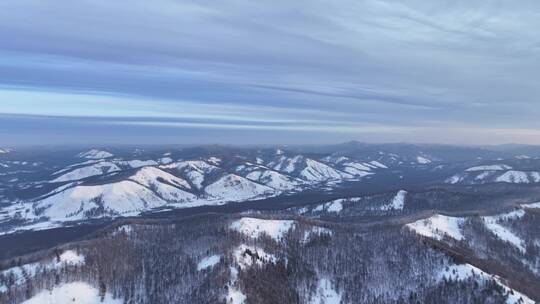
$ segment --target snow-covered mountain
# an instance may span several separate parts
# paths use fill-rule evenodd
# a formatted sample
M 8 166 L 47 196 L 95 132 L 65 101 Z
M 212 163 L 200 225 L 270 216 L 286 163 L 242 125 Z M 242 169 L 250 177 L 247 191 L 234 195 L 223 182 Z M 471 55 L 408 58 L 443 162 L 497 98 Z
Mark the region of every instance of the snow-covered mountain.
M 476 184 L 499 183 L 528 184 L 531 183 L 540 183 L 540 171 L 522 170 L 513 169 L 512 166 L 504 164 L 493 164 L 489 165 L 483 165 L 471 167 L 446 179 L 446 182 L 452 184 Z
M 490 161 L 479 157 L 478 151 L 472 151 L 465 165 L 445 163 L 444 155 L 451 152 L 465 154 L 465 150 L 403 146 L 386 150 L 381 146 L 369 146 L 363 150 L 356 144 L 350 151 L 341 147 L 336 151 L 322 152 L 283 148 L 278 149 L 234 148 L 216 146 L 182 149 L 150 150 L 94 149 L 82 151 L 68 151 L 63 154 L 44 152 L 44 158 L 35 158 L 34 151 L 25 154 L 22 150 L 0 161 L 0 198 L 0 227 L 7 221 L 14 223 L 16 218 L 21 218 L 24 225 L 37 223 L 41 221 L 84 220 L 96 217 L 134 215 L 164 208 L 185 208 L 204 205 L 219 205 L 229 202 L 247 201 L 282 195 L 296 195 L 310 190 L 327 192 L 338 191 L 343 187 L 374 180 L 380 183 L 399 182 L 409 170 L 441 175 L 433 179 L 455 184 L 520 183 L 540 183 L 540 165 L 535 156 L 502 158 L 500 154 L 494 154 L 498 158 Z M 402 196 L 397 196 L 395 201 L 386 197 L 382 205 L 368 207 L 383 211 L 393 212 L 400 209 Z M 343 207 L 348 207 L 350 203 L 343 201 Z M 401 187 L 396 184 L 395 191 Z
M 70 188 L 34 203 L 34 214 L 35 218 L 44 217 L 54 221 L 69 220 L 79 220 L 96 216 L 109 215 L 134 215 L 141 211 L 166 205 L 166 201 L 159 197 L 149 189 L 132 181 L 120 181 L 114 183 L 90 186 L 80 185 Z
M 281 149 L 272 152 L 262 150 L 220 153 L 216 154 L 198 152 L 189 154 L 196 157 L 186 159 L 175 153 L 146 153 L 138 149 L 135 160 L 132 153 L 115 155 L 104 150 L 93 149 L 76 154 L 78 158 L 87 158 L 84 162 L 79 161 L 58 166 L 43 180 L 39 180 L 25 187 L 34 187 L 36 195 L 22 200 L 5 211 L 4 221 L 17 217 L 21 218 L 27 226 L 33 227 L 37 225 L 46 226 L 46 222 L 76 221 L 102 217 L 119 216 L 130 216 L 162 208 L 184 208 L 203 205 L 218 205 L 228 202 L 246 201 L 276 196 L 285 193 L 297 193 L 323 185 L 335 187 L 344 181 L 358 181 L 364 176 L 376 174 L 380 170 L 386 170 L 387 166 L 377 161 L 361 162 L 349 157 L 336 160 L 324 156 L 316 157 L 290 153 Z

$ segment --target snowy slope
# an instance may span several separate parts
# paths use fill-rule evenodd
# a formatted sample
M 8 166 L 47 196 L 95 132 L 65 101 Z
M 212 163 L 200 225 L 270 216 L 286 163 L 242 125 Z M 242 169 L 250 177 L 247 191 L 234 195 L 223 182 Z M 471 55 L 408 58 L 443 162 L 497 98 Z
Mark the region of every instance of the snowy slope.
M 286 173 L 292 173 L 297 170 L 297 166 L 300 166 L 304 159 L 301 155 L 298 155 L 291 158 L 283 156 L 280 157 L 276 160 L 267 165 L 275 170 Z
M 321 212 L 334 213 L 338 213 L 342 211 L 343 209 L 343 203 L 348 199 L 337 199 L 323 204 L 317 205 L 314 209 L 313 207 L 312 212 Z
M 279 193 L 274 189 L 267 186 L 256 183 L 235 174 L 227 174 L 204 188 L 205 192 L 208 196 L 225 201 L 234 201 L 247 200 L 265 196 L 275 195 Z
M 96 149 L 92 149 L 92 150 L 78 154 L 78 157 L 82 158 L 93 159 L 101 159 L 108 158 L 114 156 L 114 155 L 106 151 Z
M 509 228 L 502 224 L 502 221 L 510 219 L 517 219 L 522 217 L 526 214 L 524 210 L 518 210 L 507 213 L 493 216 L 486 216 L 482 217 L 482 218 L 487 229 L 489 230 L 496 236 L 503 241 L 511 244 L 519 250 L 524 253 L 526 251 L 525 246 L 525 241 L 518 236 Z
M 408 192 L 404 190 L 400 190 L 394 197 L 390 203 L 381 207 L 381 210 L 403 210 L 407 193 Z
M 406 226 L 420 235 L 439 240 L 442 240 L 444 236 L 450 237 L 456 240 L 460 240 L 464 239 L 460 226 L 464 223 L 464 218 L 452 217 L 441 215 L 434 215 L 432 217 L 414 222 L 406 225 Z
M 368 167 L 363 166 L 365 165 L 354 163 L 345 163 L 341 169 L 343 172 L 347 173 L 356 177 L 362 177 L 373 174 Z M 365 169 L 362 168 L 367 168 Z
M 196 200 L 198 196 L 183 190 L 191 189 L 191 185 L 184 180 L 166 172 L 154 167 L 144 167 L 136 171 L 138 172 L 129 178 L 129 179 L 147 187 L 155 192 L 164 199 L 168 201 L 179 202 L 186 202 Z
M 134 174 L 129 178 L 147 187 L 151 187 L 151 185 L 157 182 L 165 182 L 176 186 L 181 188 L 188 189 L 192 189 L 189 183 L 183 179 L 182 179 L 155 167 L 144 167 L 140 169 Z
M 142 211 L 152 208 L 159 207 L 168 203 L 156 195 L 149 189 L 132 181 L 121 181 L 104 185 L 86 186 L 81 185 L 70 188 L 40 201 L 36 202 L 36 210 L 44 210 L 38 214 L 42 215 L 52 220 L 64 220 L 62 219 L 76 220 L 83 219 L 88 216 L 84 213 L 95 211 L 101 208 L 103 213 L 112 215 L 129 214 L 137 214 Z
M 464 240 L 465 238 L 461 231 L 461 227 L 467 219 L 466 217 L 452 217 L 440 215 L 435 215 L 431 217 L 405 225 L 409 228 L 419 234 L 433 239 L 442 240 L 445 235 L 456 240 Z M 510 212 L 489 216 L 481 216 L 482 222 L 488 231 L 489 231 L 499 239 L 517 248 L 520 252 L 525 253 L 525 241 L 512 231 L 512 227 L 504 223 L 508 220 L 514 220 L 522 218 L 525 214 L 525 209 L 519 209 Z
M 496 178 L 495 182 L 516 183 L 535 183 L 540 182 L 540 172 L 529 172 L 510 170 L 512 171 L 508 171 Z
M 298 187 L 299 184 L 301 184 L 301 181 L 295 179 L 275 171 L 270 170 L 262 168 L 260 169 L 256 169 L 247 174 L 245 177 L 253 181 L 260 183 L 278 190 L 292 190 Z
M 66 250 L 59 255 L 57 259 L 56 257 L 42 260 L 37 262 L 19 265 L 2 271 L 0 271 L 0 275 L 13 278 L 13 283 L 15 286 L 24 284 L 28 279 L 34 277 L 40 269 L 45 269 L 51 271 L 59 270 L 64 266 L 79 266 L 85 264 L 85 257 L 81 254 L 79 254 L 72 250 Z M 0 290 L 7 290 L 9 286 L 0 285 Z
M 206 180 L 207 174 L 209 174 L 220 170 L 220 168 L 201 160 L 192 160 L 188 161 L 183 161 L 172 163 L 167 165 L 161 166 L 161 168 L 168 169 L 173 169 L 177 171 L 183 175 L 195 188 L 201 190 Z
M 465 172 L 454 175 L 446 180 L 447 183 L 456 184 L 474 184 L 497 183 L 529 184 L 530 183 L 540 183 L 540 172 L 536 171 L 526 171 L 510 170 L 506 171 L 499 166 L 490 166 L 488 170 L 479 170 L 479 168 L 486 168 L 484 167 L 473 167 L 466 170 Z
M 235 221 L 230 225 L 230 229 L 237 231 L 245 235 L 253 238 L 257 238 L 264 234 L 267 235 L 276 240 L 281 240 L 286 233 L 292 229 L 295 222 L 291 220 L 271 220 L 245 217 Z
M 441 281 L 445 279 L 450 280 L 462 281 L 470 279 L 481 281 L 493 281 L 503 289 L 507 297 L 506 304 L 534 304 L 534 301 L 523 294 L 509 287 L 498 277 L 485 272 L 475 266 L 468 264 L 456 264 L 445 268 L 439 275 L 439 280 Z
M 355 169 L 359 171 L 370 171 L 373 169 L 373 165 L 369 164 L 356 162 L 349 161 L 347 162 L 342 163 L 343 167 L 347 167 Z
M 386 169 L 387 167 L 383 164 L 379 162 L 375 161 L 367 162 L 360 162 L 344 156 L 328 156 L 321 159 L 335 169 L 353 176 L 358 177 L 362 177 L 373 174 L 373 169 Z M 349 178 L 348 176 L 344 178 Z
M 25 304 L 96 304 L 100 303 L 107 304 L 122 304 L 124 300 L 118 299 L 113 299 L 110 293 L 105 294 L 103 301 L 101 299 L 98 288 L 94 287 L 87 283 L 83 282 L 74 282 L 70 283 L 66 283 L 56 286 L 51 290 L 44 290 L 22 303 Z
M 384 164 L 378 161 L 372 161 L 368 163 L 370 164 L 368 165 L 370 165 L 376 168 L 387 169 L 389 169 L 387 168 L 389 167 Z
M 349 179 L 354 177 L 350 174 L 339 171 L 327 165 L 317 161 L 310 159 L 305 159 L 305 168 L 299 173 L 299 177 L 307 181 L 317 182 L 321 182 L 329 180 Z
M 95 163 L 88 166 L 83 167 L 75 169 L 56 178 L 49 182 L 60 182 L 73 181 L 82 179 L 93 176 L 116 172 L 121 170 L 117 165 L 111 162 L 104 161 L 104 162 Z

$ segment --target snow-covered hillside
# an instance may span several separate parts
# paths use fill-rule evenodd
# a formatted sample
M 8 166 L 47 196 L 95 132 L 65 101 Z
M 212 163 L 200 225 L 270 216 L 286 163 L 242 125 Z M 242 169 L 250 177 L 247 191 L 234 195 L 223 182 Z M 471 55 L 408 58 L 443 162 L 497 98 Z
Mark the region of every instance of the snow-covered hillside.
M 121 181 L 113 183 L 101 185 L 87 186 L 82 185 L 67 189 L 59 193 L 37 202 L 34 209 L 36 213 L 36 217 L 40 216 L 44 216 L 52 220 L 61 220 L 63 219 L 76 220 L 84 219 L 93 214 L 114 215 L 135 215 L 142 211 L 166 205 L 166 201 L 159 197 L 149 189 L 139 184 L 132 181 Z
M 271 196 L 278 194 L 276 190 L 267 186 L 256 183 L 245 178 L 234 174 L 228 174 L 205 187 L 205 192 L 209 197 L 225 201 L 233 201 L 246 200 Z
M 446 179 L 446 182 L 452 184 L 475 184 L 498 183 L 528 184 L 531 183 L 540 183 L 540 171 L 526 171 L 513 169 L 512 166 L 501 164 L 495 164 L 491 165 L 484 165 L 471 167 L 460 173 L 458 173 Z
M 458 240 L 462 240 L 464 237 L 461 230 L 460 226 L 463 224 L 464 220 L 463 218 L 445 216 L 443 215 L 435 215 L 429 218 L 417 221 L 413 223 L 407 224 L 407 227 L 419 234 L 423 236 L 440 240 L 445 237 L 449 237 Z
M 121 169 L 114 163 L 106 161 L 95 163 L 90 165 L 75 169 L 59 176 L 49 182 L 63 182 L 79 180 L 89 177 L 99 175 L 120 171 Z
M 307 181 L 317 182 L 321 182 L 329 180 L 349 179 L 354 177 L 350 174 L 339 171 L 327 165 L 317 161 L 310 159 L 305 159 L 305 167 L 300 171 L 299 176 Z
M 187 191 L 191 189 L 191 185 L 184 180 L 154 167 L 144 167 L 136 171 L 138 172 L 129 178 L 129 179 L 138 183 L 152 190 L 165 200 L 169 202 L 178 202 L 180 203 L 193 201 L 197 199 L 197 196 Z
M 394 197 L 390 203 L 382 206 L 380 210 L 402 210 L 404 207 L 407 193 L 408 192 L 404 190 L 400 190 Z
M 291 220 L 275 220 L 252 218 L 245 217 L 235 221 L 230 225 L 230 229 L 237 231 L 245 235 L 253 238 L 257 238 L 263 235 L 267 235 L 275 240 L 281 240 L 287 232 L 291 230 L 295 222 Z
M 469 224 L 470 217 L 453 217 L 436 214 L 434 216 L 405 225 L 410 229 L 420 235 L 438 240 L 442 240 L 446 237 L 459 241 L 465 240 L 466 238 L 463 232 L 464 226 Z M 528 205 L 524 205 L 520 208 L 513 211 L 498 214 L 490 216 L 484 216 L 480 217 L 482 223 L 486 229 L 501 241 L 509 244 L 524 253 L 526 249 L 524 245 L 525 241 L 515 232 L 511 226 L 506 223 L 509 221 L 515 221 L 524 217 L 527 209 L 536 206 L 533 204 Z
M 163 165 L 162 168 L 167 169 L 175 170 L 177 172 L 192 184 L 195 188 L 199 190 L 203 188 L 206 181 L 208 175 L 212 174 L 220 170 L 220 168 L 201 160 L 192 160 L 190 161 L 183 161 L 172 163 L 167 165 Z
M 362 182 L 363 177 L 376 175 L 389 167 L 376 159 L 359 160 L 355 157 L 343 156 L 305 155 L 284 150 L 252 150 L 230 153 L 210 153 L 199 151 L 190 151 L 185 158 L 176 151 L 151 151 L 114 149 L 116 156 L 107 150 L 92 149 L 67 155 L 66 161 L 56 160 L 42 173 L 37 174 L 38 178 L 22 184 L 17 176 L 1 180 L 4 173 L 0 171 L 0 181 L 29 189 L 28 193 L 36 193 L 33 197 L 26 196 L 0 211 L 0 220 L 6 222 L 19 217 L 23 227 L 47 228 L 47 221 L 56 223 L 52 227 L 66 221 L 78 221 L 101 217 L 138 215 L 143 212 L 174 208 L 186 208 L 204 205 L 220 205 L 225 203 L 261 199 L 284 194 L 288 195 L 305 191 L 322 189 L 329 192 L 338 187 L 344 182 Z M 13 161 L 13 166 L 24 163 L 35 164 L 36 170 L 41 170 L 39 162 Z M 336 203 L 333 208 L 325 208 L 334 213 L 339 213 Z M 7 202 L 2 196 L 0 187 L 0 202 Z M 17 228 L 10 227 L 9 232 Z
M 156 167 L 144 167 L 140 169 L 134 174 L 129 178 L 147 187 L 151 188 L 153 184 L 158 183 L 167 183 L 174 186 L 185 189 L 191 189 L 190 185 L 187 181 L 164 171 Z

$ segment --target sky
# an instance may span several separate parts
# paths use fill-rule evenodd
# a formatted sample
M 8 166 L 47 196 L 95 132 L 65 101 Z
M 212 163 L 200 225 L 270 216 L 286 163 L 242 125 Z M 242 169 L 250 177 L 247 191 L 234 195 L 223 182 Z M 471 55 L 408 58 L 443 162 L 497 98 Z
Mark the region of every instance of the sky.
M 193 144 L 214 143 L 237 144 L 298 144 L 333 143 L 342 141 L 439 143 L 468 145 L 510 143 L 540 144 L 540 1 L 449 1 L 275 0 L 271 1 L 85 0 L 1 0 L 0 5 L 0 146 L 59 144 Z

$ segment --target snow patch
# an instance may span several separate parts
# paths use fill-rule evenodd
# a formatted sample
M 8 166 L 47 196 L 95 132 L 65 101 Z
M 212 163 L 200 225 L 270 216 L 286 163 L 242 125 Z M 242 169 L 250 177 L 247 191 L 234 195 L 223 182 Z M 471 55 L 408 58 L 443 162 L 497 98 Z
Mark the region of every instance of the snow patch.
M 227 289 L 228 290 L 226 298 L 226 303 L 229 304 L 241 304 L 245 303 L 246 297 L 242 292 L 242 291 L 235 286 L 235 284 L 237 280 L 238 275 L 238 271 L 235 267 L 230 267 L 231 278 L 230 281 L 229 285 Z
M 461 175 L 455 175 L 451 177 L 446 180 L 446 182 L 452 184 L 456 184 L 463 181 L 464 177 Z
M 61 182 L 74 181 L 79 180 L 93 176 L 101 175 L 119 171 L 121 170 L 116 164 L 109 162 L 98 162 L 100 163 L 95 163 L 89 166 L 84 167 L 75 169 L 56 178 L 50 182 L 54 183 Z
M 281 240 L 287 232 L 293 228 L 295 222 L 291 220 L 270 220 L 245 217 L 233 222 L 230 226 L 230 229 L 237 231 L 245 235 L 253 238 L 257 238 L 264 234 L 265 234 L 277 241 Z
M 325 235 L 330 235 L 330 237 L 333 233 L 333 231 L 327 228 L 316 226 L 315 226 L 310 229 L 305 230 L 304 233 L 302 241 L 303 243 L 307 243 L 310 239 L 316 236 Z
M 526 172 L 520 171 L 509 171 L 505 173 L 496 178 L 496 182 L 517 183 L 529 183 L 529 180 Z
M 338 213 L 342 211 L 343 209 L 343 205 L 342 203 L 347 199 L 337 199 L 327 203 L 318 205 L 311 211 L 318 212 L 325 212 Z
M 429 159 L 421 156 L 417 156 L 416 159 L 417 163 L 422 164 L 429 164 L 433 162 Z
M 262 249 L 254 246 L 250 246 L 245 244 L 242 244 L 233 251 L 233 256 L 236 262 L 239 266 L 242 269 L 253 266 L 261 266 L 267 263 L 276 263 L 277 259 L 274 255 L 266 252 Z
M 213 256 L 206 257 L 201 260 L 198 264 L 197 266 L 197 270 L 199 271 L 210 268 L 214 266 L 220 262 L 221 256 L 219 255 L 211 255 Z
M 376 161 L 372 161 L 368 163 L 378 168 L 387 169 L 389 168 L 384 164 L 380 162 Z
M 407 193 L 408 192 L 404 190 L 400 190 L 388 205 L 381 206 L 381 210 L 403 210 L 406 197 Z
M 418 234 L 426 237 L 433 238 L 438 240 L 442 240 L 444 236 L 450 237 L 456 240 L 463 240 L 464 237 L 461 231 L 460 227 L 463 223 L 465 219 L 464 218 L 452 217 L 437 214 L 429 218 L 420 220 L 406 225 L 406 226 Z
M 536 209 L 540 208 L 540 202 L 536 202 L 538 203 L 526 204 L 522 204 L 521 207 L 525 208 Z
M 524 216 L 525 212 L 522 210 L 518 210 L 499 215 L 493 216 L 483 216 L 484 223 L 487 229 L 488 229 L 501 240 L 509 243 L 516 247 L 520 252 L 524 253 L 526 250 L 524 244 L 526 243 L 522 239 L 507 228 L 500 224 L 499 222 L 503 220 L 514 219 L 520 218 Z
M 59 263 L 61 264 L 76 265 L 80 265 L 84 264 L 85 260 L 85 256 L 76 253 L 75 251 L 71 250 L 65 250 L 59 257 Z
M 23 304 L 44 304 L 48 303 L 61 304 L 95 304 L 99 303 L 108 304 L 122 304 L 124 300 L 118 299 L 113 299 L 111 293 L 106 293 L 102 301 L 100 294 L 98 289 L 84 282 L 73 282 L 60 285 L 55 287 L 51 290 L 44 290 L 34 296 L 28 300 L 23 302 Z
M 325 278 L 319 280 L 317 287 L 316 292 L 309 303 L 312 304 L 340 304 L 342 296 L 332 287 L 331 281 Z

